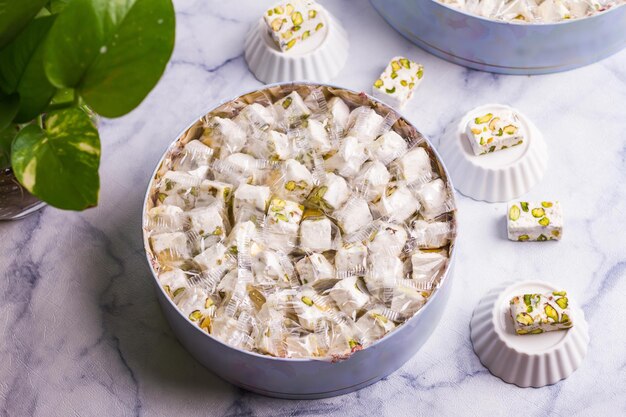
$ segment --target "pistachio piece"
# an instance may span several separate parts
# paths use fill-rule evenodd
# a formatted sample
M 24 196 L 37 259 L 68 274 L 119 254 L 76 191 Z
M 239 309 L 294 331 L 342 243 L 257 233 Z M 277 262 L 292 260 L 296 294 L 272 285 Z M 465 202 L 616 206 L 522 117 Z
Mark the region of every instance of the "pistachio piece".
M 291 15 L 291 13 L 292 13 L 294 9 L 293 5 L 289 3 L 289 4 L 286 5 L 286 13 L 287 15 Z
M 323 23 L 319 23 L 316 27 L 315 30 L 317 31 L 321 29 L 324 25 Z
M 401 68 L 400 63 L 399 65 L 398 61 L 393 60 L 395 61 L 391 61 L 391 66 L 394 72 L 399 71 Z
M 287 182 L 284 187 L 286 189 L 289 191 L 294 191 L 296 187 L 296 182 L 292 180 L 291 180 Z
M 308 31 L 306 31 L 302 34 L 301 39 L 303 40 L 307 39 L 310 35 L 310 31 L 306 30 Z
M 554 291 L 556 292 L 551 293 L 555 296 L 566 296 L 566 291 Z
M 553 320 L 554 322 L 558 322 L 559 320 L 558 313 L 552 306 L 548 305 L 547 304 L 544 308 L 545 313 L 548 318 Z
M 167 194 L 163 193 L 158 193 L 158 196 L 157 197 L 159 201 L 160 202 L 162 203 L 167 198 Z
M 271 24 L 270 24 L 273 31 L 277 32 L 280 31 L 281 28 L 283 24 L 283 19 L 279 18 L 275 18 L 277 19 L 272 20 Z
M 571 325 L 571 321 L 568 314 L 564 313 L 561 316 L 561 323 L 566 323 L 564 324 L 570 323 Z
M 490 121 L 488 126 L 491 131 L 496 131 L 497 127 L 497 123 L 501 120 L 499 117 L 495 117 Z
M 541 234 L 540 234 L 537 239 L 537 241 L 547 241 L 547 237 L 545 235 Z
M 520 215 L 520 210 L 518 206 L 516 205 L 512 205 L 509 211 L 509 219 L 513 221 L 515 221 L 519 219 Z
M 353 349 L 358 346 L 359 346 L 359 344 L 356 340 L 352 339 L 351 338 L 348 342 L 350 348 Z
M 211 318 L 207 316 L 201 321 L 199 327 L 204 330 L 210 333 L 211 329 Z
M 531 214 L 536 218 L 540 218 L 544 216 L 545 216 L 545 210 L 542 208 L 534 208 L 533 210 L 532 208 Z
M 529 333 L 529 331 L 525 329 L 517 329 L 516 332 L 518 335 L 524 335 Z
M 543 217 L 537 222 L 541 225 L 545 227 L 549 225 L 550 224 L 550 220 L 546 217 Z
M 553 203 L 551 202 L 550 202 L 545 201 L 541 202 L 541 205 L 545 208 L 549 208 L 553 206 Z
M 525 294 L 523 298 L 524 298 L 524 303 L 528 306 L 532 305 L 531 304 L 531 294 Z
M 402 86 L 406 87 L 408 84 L 406 80 L 401 80 L 400 83 Z
M 296 43 L 296 39 L 294 39 L 290 40 L 287 44 L 287 48 L 286 49 L 288 50 L 292 48 L 295 44 Z
M 222 228 L 218 226 L 219 227 L 216 227 L 212 234 L 216 236 L 219 236 L 223 234 L 223 232 Z
M 516 126 L 512 125 L 508 125 L 504 127 L 503 128 L 504 133 L 511 135 L 512 134 L 517 133 L 515 132 L 519 129 Z
M 544 330 L 540 328 L 536 329 L 535 329 L 531 331 L 530 330 L 530 334 L 539 334 L 544 332 Z
M 395 93 L 396 89 L 395 86 L 390 89 L 386 89 L 385 91 L 390 94 L 391 94 Z
M 531 315 L 527 313 L 523 312 L 518 314 L 517 313 L 516 320 L 517 322 L 523 325 L 529 325 L 533 324 L 534 321 Z
M 277 213 L 275 216 L 277 220 L 281 221 L 288 222 L 288 220 L 287 216 L 281 213 Z
M 471 132 L 476 135 L 477 135 L 481 133 L 481 130 L 476 128 L 471 128 Z
M 525 234 L 524 235 L 520 235 L 518 238 L 518 241 L 528 241 L 529 239 L 529 235 Z
M 529 207 L 528 202 L 523 201 L 519 203 L 521 207 L 524 212 L 528 212 L 529 211 Z
M 294 26 L 298 26 L 302 24 L 303 22 L 303 18 L 301 13 L 300 12 L 296 12 L 291 14 L 291 19 L 294 25 Z
M 423 76 L 423 69 L 421 66 L 418 70 L 417 75 L 418 79 L 421 79 Z
M 384 316 L 380 314 L 376 313 L 371 313 L 371 317 L 383 324 L 389 323 L 388 322 L 389 320 Z
M 409 60 L 405 58 L 402 58 L 399 60 L 401 65 L 408 69 L 410 68 L 410 64 Z
M 207 297 L 205 301 L 205 303 L 204 308 L 207 309 L 213 305 L 214 303 L 214 302 L 211 298 Z
M 382 87 L 384 83 L 383 82 L 381 79 L 377 79 L 374 83 L 374 87 L 378 88 Z
M 289 107 L 292 103 L 292 98 L 290 97 L 288 97 L 284 99 L 282 103 L 282 107 L 285 109 L 289 108 Z
M 277 14 L 283 14 L 284 12 L 284 11 L 283 7 L 279 6 L 278 6 L 274 8 L 274 12 Z
M 488 122 L 493 118 L 493 114 L 492 113 L 488 113 L 484 115 L 479 117 L 476 117 L 474 121 L 476 125 L 477 124 L 483 124 Z
M 309 19 L 314 19 L 316 17 L 317 13 L 317 11 L 315 10 L 309 10 L 308 15 Z
M 201 312 L 198 310 L 194 310 L 193 312 L 189 314 L 189 319 L 192 321 L 196 321 L 200 320 L 203 316 Z
M 313 302 L 309 297 L 305 296 L 303 296 L 302 298 L 301 296 L 301 301 L 308 306 L 313 306 L 314 303 Z
M 173 294 L 174 297 L 178 296 L 180 294 L 185 291 L 185 288 L 183 287 L 176 289 Z
M 566 309 L 568 306 L 568 301 L 567 297 L 561 297 L 556 300 L 556 302 L 562 309 Z
M 398 76 L 399 75 L 395 72 L 392 72 L 390 76 L 392 79 L 396 79 Z
M 491 153 L 495 151 L 496 146 L 494 145 L 490 147 L 488 152 Z

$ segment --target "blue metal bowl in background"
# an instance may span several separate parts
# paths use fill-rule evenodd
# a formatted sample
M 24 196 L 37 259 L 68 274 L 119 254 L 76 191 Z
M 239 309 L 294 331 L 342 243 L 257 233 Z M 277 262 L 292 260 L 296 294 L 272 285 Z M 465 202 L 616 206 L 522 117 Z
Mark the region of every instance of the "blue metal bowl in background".
M 168 149 L 158 163 L 149 185 L 143 209 L 144 243 L 158 299 L 167 320 L 182 345 L 202 364 L 221 378 L 244 389 L 268 396 L 291 399 L 310 399 L 330 397 L 352 392 L 374 383 L 395 371 L 414 355 L 428 339 L 438 325 L 451 291 L 453 267 L 456 251 L 453 243 L 450 254 L 450 260 L 436 288 L 423 308 L 414 316 L 385 337 L 365 349 L 355 352 L 346 360 L 335 362 L 306 359 L 276 358 L 230 347 L 199 328 L 181 313 L 158 282 L 154 261 L 145 231 L 148 208 L 154 181 L 163 163 L 180 144 L 178 138 Z M 263 92 L 272 88 L 327 87 L 368 100 L 378 108 L 394 111 L 385 104 L 364 94 L 332 86 L 305 82 L 268 85 L 259 91 Z M 431 143 L 427 141 L 426 146 L 435 157 L 443 180 L 447 182 L 450 191 L 454 189 L 444 165 Z M 418 131 L 403 117 L 403 121 L 413 132 Z M 180 137 L 181 137 L 198 122 L 194 122 Z
M 626 5 L 618 6 L 590 17 L 555 23 L 541 24 L 514 23 L 492 20 L 469 14 L 433 0 L 371 0 L 372 4 L 389 24 L 409 40 L 432 54 L 463 66 L 485 71 L 507 74 L 540 74 L 564 71 L 590 64 L 616 53 L 626 46 Z

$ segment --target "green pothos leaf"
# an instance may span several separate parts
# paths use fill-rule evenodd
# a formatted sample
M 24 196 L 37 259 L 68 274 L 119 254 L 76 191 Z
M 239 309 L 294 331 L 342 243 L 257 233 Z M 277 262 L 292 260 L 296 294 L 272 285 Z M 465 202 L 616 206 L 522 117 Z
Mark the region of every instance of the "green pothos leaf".
M 75 88 L 87 104 L 97 113 L 109 117 L 121 116 L 136 107 L 156 84 L 163 72 L 174 47 L 175 16 L 171 0 L 131 0 L 121 1 L 99 0 L 72 0 L 57 17 L 46 41 L 44 58 L 46 74 L 51 82 L 58 88 Z
M 41 9 L 45 4 L 47 0 L 0 0 L 0 48 L 6 45 L 16 36 Z
M 19 95 L 15 93 L 7 95 L 0 91 L 0 130 L 2 130 L 8 126 L 11 122 L 17 113 L 19 109 L 19 105 L 20 101 Z
M 45 121 L 45 129 L 35 125 L 29 125 L 21 130 L 13 142 L 11 160 L 13 169 L 18 180 L 30 192 L 55 207 L 72 210 L 82 210 L 97 204 L 99 191 L 99 180 L 98 171 L 100 156 L 100 142 L 97 130 L 89 116 L 80 108 L 72 107 L 50 112 Z

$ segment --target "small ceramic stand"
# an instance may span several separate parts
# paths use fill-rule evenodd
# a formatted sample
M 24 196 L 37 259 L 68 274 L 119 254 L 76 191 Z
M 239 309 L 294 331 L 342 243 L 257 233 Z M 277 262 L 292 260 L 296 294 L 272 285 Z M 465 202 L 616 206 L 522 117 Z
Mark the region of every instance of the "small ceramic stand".
M 346 33 L 337 20 L 320 5 L 319 5 L 327 24 L 321 29 L 322 33 L 317 34 L 305 42 L 299 43 L 286 52 L 282 52 L 275 44 L 267 30 L 262 17 L 251 29 L 247 36 L 245 43 L 245 58 L 251 71 L 260 82 L 267 83 L 273 83 L 291 81 L 307 81 L 328 82 L 338 74 L 347 61 L 349 44 Z
M 567 377 L 576 370 L 586 355 L 589 341 L 588 326 L 582 310 L 576 307 L 571 308 L 573 327 L 569 329 L 530 335 L 516 335 L 509 311 L 509 300 L 516 295 L 527 293 L 544 293 L 561 290 L 543 281 L 526 281 L 516 283 L 509 283 L 491 290 L 479 303 L 475 309 L 470 324 L 471 340 L 475 351 L 481 362 L 494 375 L 509 383 L 524 387 L 540 387 L 553 384 Z
M 499 104 L 488 104 L 476 108 L 465 114 L 457 124 L 448 127 L 438 149 L 446 165 L 457 190 L 461 193 L 474 199 L 490 202 L 500 202 L 512 200 L 524 194 L 540 181 L 543 176 L 547 166 L 548 156 L 547 147 L 541 133 L 533 123 L 524 115 L 508 106 Z M 515 111 L 519 116 L 521 124 L 525 130 L 526 137 L 522 144 L 484 155 L 474 155 L 465 132 L 468 121 L 488 111 L 506 109 Z

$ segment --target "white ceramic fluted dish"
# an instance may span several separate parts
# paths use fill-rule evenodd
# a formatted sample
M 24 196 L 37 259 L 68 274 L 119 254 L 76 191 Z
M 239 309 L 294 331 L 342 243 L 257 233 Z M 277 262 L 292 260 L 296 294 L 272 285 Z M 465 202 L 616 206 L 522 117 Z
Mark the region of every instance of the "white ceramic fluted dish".
M 471 340 L 475 351 L 481 362 L 494 375 L 509 383 L 522 387 L 540 387 L 553 384 L 571 375 L 582 362 L 587 352 L 589 340 L 588 327 L 582 310 L 574 306 L 571 313 L 573 327 L 567 330 L 555 331 L 532 335 L 516 335 L 509 311 L 509 301 L 513 296 L 526 293 L 543 293 L 561 290 L 543 281 L 525 281 L 516 283 L 508 283 L 493 289 L 481 300 L 475 309 L 470 324 Z
M 246 38 L 245 45 L 245 58 L 251 71 L 259 81 L 266 83 L 273 83 L 297 80 L 323 82 L 331 81 L 341 70 L 347 61 L 349 44 L 346 33 L 337 20 L 319 4 L 319 6 L 327 23 L 320 34 L 311 37 L 308 41 L 297 44 L 288 51 L 282 52 L 274 43 L 266 28 L 263 17 L 252 27 Z
M 541 180 L 547 167 L 548 157 L 547 146 L 539 129 L 523 114 L 508 106 L 500 104 L 487 104 L 476 108 L 465 114 L 457 124 L 450 125 L 443 136 L 438 149 L 450 172 L 451 177 L 457 190 L 461 193 L 474 199 L 490 202 L 502 202 L 514 199 L 526 193 Z M 522 144 L 498 151 L 482 155 L 474 155 L 465 132 L 467 124 L 471 119 L 489 110 L 498 109 L 514 110 L 519 116 L 520 122 L 525 130 L 526 136 Z

